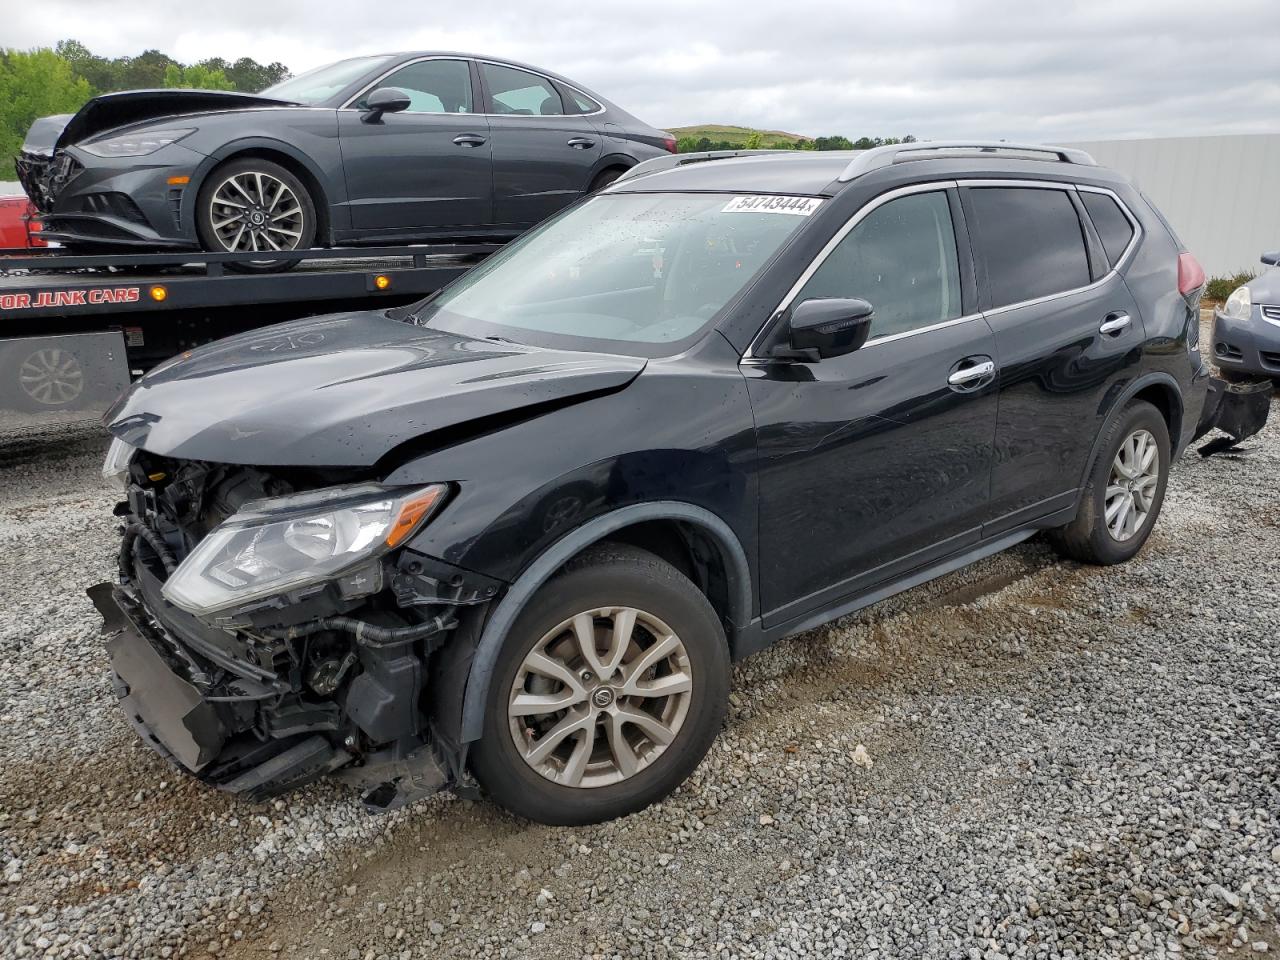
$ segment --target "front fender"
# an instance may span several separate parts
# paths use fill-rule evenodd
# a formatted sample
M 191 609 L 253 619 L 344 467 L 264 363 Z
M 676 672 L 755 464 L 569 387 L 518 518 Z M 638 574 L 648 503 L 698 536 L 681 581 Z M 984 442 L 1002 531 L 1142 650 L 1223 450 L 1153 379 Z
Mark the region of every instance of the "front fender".
M 631 505 L 597 517 L 567 534 L 546 550 L 523 571 L 493 608 L 482 630 L 471 662 L 462 709 L 461 741 L 469 743 L 482 736 L 484 707 L 503 642 L 519 614 L 536 592 L 569 560 L 587 547 L 624 528 L 640 522 L 658 520 L 676 520 L 697 526 L 719 545 L 729 571 L 729 618 L 732 624 L 742 628 L 749 622 L 752 605 L 752 585 L 746 551 L 726 522 L 706 509 L 678 501 L 659 501 Z
M 338 222 L 334 217 L 342 217 L 346 207 L 346 182 L 342 172 L 341 159 L 335 127 L 331 151 L 323 151 L 332 155 L 318 159 L 295 145 L 279 138 L 263 134 L 239 137 L 216 148 L 199 164 L 183 197 L 180 214 L 183 227 L 194 235 L 196 202 L 199 192 L 210 173 L 222 163 L 239 155 L 249 153 L 272 153 L 287 158 L 304 171 L 311 182 L 308 186 L 319 191 L 320 195 L 313 198 L 316 203 L 324 206 L 324 220 L 329 226 L 327 241 L 331 241 L 333 230 L 346 228 L 347 224 Z M 326 137 L 317 137 L 321 143 L 330 142 Z

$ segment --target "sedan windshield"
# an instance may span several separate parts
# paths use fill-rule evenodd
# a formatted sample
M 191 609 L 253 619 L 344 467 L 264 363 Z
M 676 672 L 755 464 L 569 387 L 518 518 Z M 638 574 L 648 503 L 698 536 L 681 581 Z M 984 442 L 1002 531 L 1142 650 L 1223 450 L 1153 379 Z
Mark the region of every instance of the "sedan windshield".
M 695 194 L 610 194 L 595 197 L 532 231 L 454 283 L 420 310 L 416 321 L 466 336 L 492 338 L 563 349 L 590 349 L 649 356 L 671 356 L 692 342 L 821 203 L 818 198 Z
M 368 56 L 343 60 L 317 68 L 276 84 L 261 91 L 261 95 L 307 105 L 318 105 L 331 98 L 369 71 L 390 60 L 391 56 Z

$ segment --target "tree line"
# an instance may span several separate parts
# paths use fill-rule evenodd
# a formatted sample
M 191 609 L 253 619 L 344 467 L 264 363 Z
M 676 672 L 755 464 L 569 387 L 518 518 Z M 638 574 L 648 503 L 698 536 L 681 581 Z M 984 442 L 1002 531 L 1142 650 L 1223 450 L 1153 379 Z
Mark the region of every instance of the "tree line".
M 743 140 L 726 140 L 714 141 L 708 137 L 695 138 L 689 135 L 677 139 L 677 153 L 683 153 L 741 149 L 796 150 L 826 151 L 831 150 L 864 150 L 883 145 L 916 142 L 916 137 L 909 135 L 902 137 L 861 137 L 855 140 L 840 135 L 795 139 L 775 139 L 765 145 L 763 135 L 758 131 L 754 131 Z
M 246 56 L 231 62 L 218 56 L 186 65 L 157 50 L 146 50 L 136 56 L 109 58 L 94 54 L 78 40 L 62 40 L 55 47 L 23 51 L 0 48 L 0 181 L 14 178 L 14 162 L 31 122 L 42 116 L 76 112 L 89 98 L 113 91 L 153 88 L 191 88 L 256 92 L 291 76 L 289 69 L 281 62 L 262 64 Z

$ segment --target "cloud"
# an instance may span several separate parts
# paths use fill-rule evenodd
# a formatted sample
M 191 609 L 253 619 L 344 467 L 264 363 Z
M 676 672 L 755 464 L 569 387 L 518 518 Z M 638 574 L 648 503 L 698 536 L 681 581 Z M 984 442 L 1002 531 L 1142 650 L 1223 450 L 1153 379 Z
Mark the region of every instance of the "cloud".
M 572 77 L 653 124 L 673 126 L 704 122 L 730 123 L 809 134 L 914 135 L 924 138 L 975 136 L 1043 140 L 1280 131 L 1280 18 L 1274 17 L 1274 0 L 1220 0 L 1211 8 L 1184 0 L 1077 1 L 1051 5 L 1033 0 L 908 0 L 894 4 L 797 0 L 773 4 L 647 0 L 642 4 L 584 4 L 579 0 L 445 4 L 383 0 L 374 7 L 333 0 L 271 2 L 235 0 L 186 7 L 176 17 L 171 3 L 88 0 L 43 0 L 7 10 L 3 43 L 24 49 L 74 36 L 96 52 L 116 56 L 156 47 L 185 62 L 213 56 L 286 62 L 296 73 L 334 59 L 362 53 L 415 49 L 462 50 L 526 60 Z

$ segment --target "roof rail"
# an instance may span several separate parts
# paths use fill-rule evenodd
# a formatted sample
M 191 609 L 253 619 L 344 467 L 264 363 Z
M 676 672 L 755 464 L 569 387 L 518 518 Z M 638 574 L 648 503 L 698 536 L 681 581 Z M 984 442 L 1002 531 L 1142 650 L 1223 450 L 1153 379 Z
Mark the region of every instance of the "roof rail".
M 612 183 L 616 183 L 694 163 L 705 162 L 731 158 L 767 155 L 772 156 L 783 156 L 792 155 L 788 151 L 766 150 L 747 150 L 726 150 L 664 155 L 640 163 L 627 170 Z
M 964 151 L 978 151 L 984 153 L 1006 152 L 1040 154 L 1045 156 L 1033 158 L 1084 165 L 1096 165 L 1096 161 L 1085 151 L 1063 147 L 1022 144 L 1000 141 L 957 140 L 953 141 L 928 141 L 905 144 L 890 144 L 862 151 L 852 160 L 837 180 L 847 182 L 872 171 L 896 163 L 930 158 L 926 156 L 907 156 L 911 154 L 931 153 L 958 154 Z

